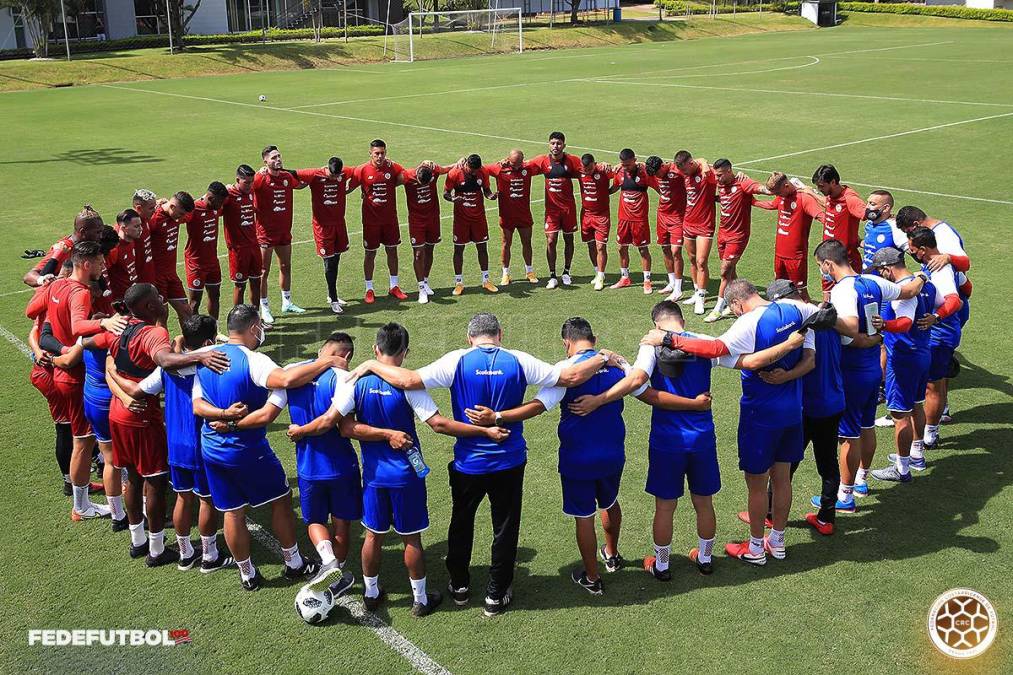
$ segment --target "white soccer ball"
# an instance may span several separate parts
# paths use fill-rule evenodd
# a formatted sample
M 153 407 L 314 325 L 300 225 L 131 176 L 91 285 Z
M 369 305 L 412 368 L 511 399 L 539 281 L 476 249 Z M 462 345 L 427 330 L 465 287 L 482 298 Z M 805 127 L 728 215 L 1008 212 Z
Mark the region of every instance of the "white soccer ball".
M 316 624 L 325 621 L 330 614 L 334 607 L 334 599 L 330 590 L 316 591 L 307 585 L 300 590 L 295 599 L 294 606 L 297 613 L 304 622 L 311 624 Z
M 267 96 L 265 95 L 260 95 L 259 97 L 259 101 L 262 102 L 266 102 L 267 100 Z

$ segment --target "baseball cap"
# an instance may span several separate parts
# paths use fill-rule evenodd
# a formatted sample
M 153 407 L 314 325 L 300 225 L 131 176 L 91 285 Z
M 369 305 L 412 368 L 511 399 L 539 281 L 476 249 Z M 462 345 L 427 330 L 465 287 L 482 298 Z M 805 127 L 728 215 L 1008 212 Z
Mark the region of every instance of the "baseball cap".
M 773 302 L 780 299 L 791 296 L 798 293 L 798 288 L 790 280 L 784 279 L 774 279 L 768 286 L 766 290 L 766 296 L 769 301 Z
M 873 256 L 871 265 L 866 268 L 864 272 L 868 273 L 884 267 L 894 266 L 904 261 L 904 253 L 896 248 L 889 246 L 877 250 Z

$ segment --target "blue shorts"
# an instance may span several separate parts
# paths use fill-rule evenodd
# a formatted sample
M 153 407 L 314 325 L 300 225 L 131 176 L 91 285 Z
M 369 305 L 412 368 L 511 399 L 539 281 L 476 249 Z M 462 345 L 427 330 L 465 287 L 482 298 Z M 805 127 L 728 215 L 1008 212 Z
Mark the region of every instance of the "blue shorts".
M 397 534 L 406 535 L 425 531 L 429 526 L 426 485 L 424 479 L 410 480 L 407 485 L 399 487 L 383 487 L 366 485 L 363 489 L 363 508 L 362 525 L 375 533 L 386 533 L 393 529 Z
M 569 478 L 560 474 L 562 491 L 563 511 L 565 515 L 580 518 L 593 517 L 598 509 L 608 509 L 617 502 L 622 474 L 622 469 L 611 475 L 595 479 L 587 479 Z
M 789 463 L 799 462 L 803 459 L 804 445 L 803 428 L 801 424 L 772 428 L 751 423 L 740 415 L 738 430 L 738 444 L 739 468 L 746 473 L 759 475 L 767 472 L 776 462 Z
M 109 423 L 109 403 L 107 402 L 104 406 L 91 402 L 86 398 L 83 399 L 84 414 L 91 426 L 95 437 L 98 442 L 109 443 L 112 441 Z
M 931 361 L 928 373 L 928 382 L 934 382 L 946 378 L 950 370 L 950 364 L 954 354 L 955 348 L 951 346 L 943 344 L 933 344 L 931 347 Z
M 885 377 L 886 401 L 886 407 L 889 412 L 905 413 L 913 411 L 915 404 L 924 402 L 930 362 L 930 356 L 928 352 L 924 352 L 917 355 L 888 355 Z
M 362 519 L 362 486 L 358 470 L 352 475 L 330 479 L 298 479 L 300 503 L 303 521 L 307 524 L 313 523 L 327 525 L 332 517 L 349 521 Z
M 879 391 L 882 375 L 878 370 L 852 370 L 843 372 L 843 386 L 845 398 L 845 408 L 840 419 L 838 434 L 840 438 L 859 438 L 863 429 L 874 428 L 878 403 Z
M 691 452 L 661 451 L 649 447 L 649 464 L 645 491 L 659 499 L 674 500 L 683 496 L 685 484 L 688 483 L 690 493 L 699 496 L 709 496 L 718 492 L 721 487 L 720 475 L 716 450 L 700 450 Z
M 205 460 L 205 467 L 212 500 L 217 510 L 222 511 L 236 510 L 245 506 L 257 507 L 284 497 L 291 492 L 288 481 L 281 463 L 273 452 L 269 451 L 260 457 L 246 461 L 242 465 L 235 466 L 218 464 Z
M 170 483 L 174 492 L 179 493 L 191 492 L 200 497 L 207 498 L 211 497 L 206 470 L 201 461 L 201 466 L 196 469 L 174 466 L 176 465 L 169 464 L 170 478 Z

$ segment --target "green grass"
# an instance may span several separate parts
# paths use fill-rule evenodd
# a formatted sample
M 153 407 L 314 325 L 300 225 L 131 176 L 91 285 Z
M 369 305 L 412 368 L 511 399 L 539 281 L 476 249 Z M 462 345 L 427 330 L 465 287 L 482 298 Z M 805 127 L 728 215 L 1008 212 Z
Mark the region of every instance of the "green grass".
M 1008 172 L 1013 146 L 1013 116 L 948 127 L 940 125 L 1013 112 L 1013 76 L 1004 27 L 881 28 L 848 24 L 839 29 L 363 68 L 348 70 L 256 73 L 0 95 L 7 149 L 0 163 L 5 208 L 0 213 L 0 324 L 19 336 L 26 334 L 20 250 L 46 246 L 67 231 L 82 203 L 91 203 L 110 221 L 136 187 L 200 192 L 211 179 L 227 180 L 238 162 L 256 163 L 262 145 L 279 144 L 290 167 L 319 166 L 333 153 L 353 164 L 365 160 L 369 139 L 384 137 L 394 159 L 410 166 L 425 158 L 447 161 L 473 151 L 493 160 L 514 145 L 536 155 L 550 129 L 562 128 L 576 153 L 586 147 L 670 156 L 683 146 L 708 159 L 724 155 L 751 168 L 809 174 L 818 163 L 834 162 L 849 183 L 892 186 L 900 205 L 914 203 L 960 227 L 974 259 L 974 315 L 960 350 L 964 368 L 951 397 L 956 419 L 912 485 L 875 488 L 832 540 L 817 539 L 800 523 L 818 480 L 810 460 L 797 474 L 786 559 L 755 570 L 719 555 L 713 577 L 699 577 L 683 556 L 696 541 L 688 502 L 676 514 L 674 582 L 658 585 L 635 566 L 649 550 L 652 501 L 644 492 L 648 409 L 629 402 L 622 551 L 634 564 L 606 579 L 606 596 L 591 599 L 564 577 L 577 560 L 570 519 L 561 516 L 553 413 L 525 428 L 530 450 L 514 609 L 495 621 L 484 621 L 478 609 L 446 609 L 421 622 L 409 617 L 409 588 L 395 544 L 388 547 L 382 575 L 393 599 L 381 618 L 453 672 L 676 671 L 838 673 L 858 668 L 881 672 L 999 672 L 1013 662 L 1009 532 L 1013 529 L 1010 378 L 1007 275 L 1013 207 Z M 27 382 L 27 361 L 5 340 L 0 345 L 3 498 L 0 661 L 13 671 L 117 670 L 407 672 L 410 666 L 369 632 L 343 615 L 320 629 L 303 625 L 290 609 L 296 587 L 278 582 L 280 562 L 259 545 L 253 551 L 270 582 L 257 594 L 241 593 L 234 573 L 205 578 L 168 569 L 150 571 L 126 556 L 127 539 L 100 523 L 71 524 L 52 458 L 52 427 L 43 403 Z M 378 325 L 393 319 L 412 331 L 411 366 L 420 366 L 463 343 L 465 319 L 478 310 L 494 310 L 505 323 L 507 343 L 551 361 L 562 357 L 557 327 L 574 313 L 590 317 L 603 344 L 632 356 L 654 299 L 635 292 L 591 292 L 587 257 L 578 249 L 575 288 L 553 291 L 516 284 L 492 298 L 473 291 L 451 299 L 450 246 L 437 252 L 434 304 L 354 304 L 337 320 L 325 308 L 320 263 L 306 244 L 295 247 L 295 300 L 312 309 L 305 317 L 281 320 L 263 349 L 280 363 L 307 356 L 333 328 L 351 331 L 364 354 Z M 952 662 L 931 648 L 924 628 L 929 605 L 940 592 L 965 584 L 986 594 L 997 607 L 1002 628 L 990 652 L 967 664 Z M 45 649 L 27 646 L 26 630 L 34 628 L 189 628 L 194 643 L 178 649 Z M 746 534 L 734 514 L 744 507 L 744 485 L 736 467 L 737 377 L 720 371 L 713 384 L 724 488 L 716 498 L 721 543 Z M 425 537 L 433 587 L 445 588 L 445 534 L 450 510 L 445 465 L 451 456 L 451 442 L 425 432 L 432 527 Z M 772 218 L 760 211 L 740 274 L 766 285 L 771 270 Z M 361 294 L 360 238 L 355 234 L 339 278 L 344 297 Z M 490 539 L 487 508 L 482 509 L 476 534 L 474 584 L 483 587 Z M 413 94 L 430 96 L 309 108 L 315 115 L 285 111 L 292 106 Z M 829 91 L 845 94 L 958 101 L 937 103 L 775 93 Z M 294 471 L 293 450 L 278 423 L 270 438 L 287 469 Z M 309 239 L 309 199 L 298 196 L 295 240 Z M 720 333 L 728 322 L 709 327 L 690 316 L 690 329 Z M 350 199 L 350 230 L 358 230 L 358 197 Z M 536 234 L 536 267 L 545 276 L 541 234 Z M 473 286 L 479 273 L 470 250 L 465 274 Z M 639 85 L 587 82 L 609 74 Z M 931 44 L 935 46 L 861 54 L 866 49 Z M 881 430 L 879 466 L 893 441 Z M 410 280 L 407 245 L 402 247 L 402 277 Z M 437 94 L 507 84 L 516 88 Z M 875 137 L 883 140 L 798 153 Z

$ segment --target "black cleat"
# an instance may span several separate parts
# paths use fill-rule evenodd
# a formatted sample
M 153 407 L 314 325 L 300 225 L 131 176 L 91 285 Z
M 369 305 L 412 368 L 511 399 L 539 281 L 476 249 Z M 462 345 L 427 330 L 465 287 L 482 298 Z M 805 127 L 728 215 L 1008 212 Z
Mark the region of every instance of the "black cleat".
M 256 591 L 261 587 L 261 583 L 265 580 L 261 574 L 259 569 L 257 569 L 253 578 L 246 580 L 241 580 L 241 585 L 244 590 L 249 591 Z
M 209 574 L 236 565 L 236 561 L 233 557 L 224 555 L 219 553 L 218 557 L 212 561 L 202 560 L 200 564 L 200 569 L 201 573 Z
M 335 600 L 346 594 L 351 589 L 354 584 L 354 576 L 349 572 L 342 572 L 340 578 L 326 586 Z
M 626 562 L 618 552 L 613 556 L 608 556 L 606 552 L 606 548 L 604 545 L 599 548 L 599 553 L 607 572 L 612 573 L 617 571 L 623 567 Z
M 426 592 L 427 603 L 423 604 L 418 602 L 414 602 L 411 611 L 412 616 L 416 618 L 421 618 L 433 613 L 442 601 L 442 595 L 437 591 Z
M 129 551 L 130 558 L 138 558 L 147 556 L 149 552 L 149 543 L 146 539 L 143 544 L 138 546 L 131 544 Z
M 73 497 L 73 487 L 71 483 L 67 481 L 63 481 L 63 494 L 66 496 Z
M 145 561 L 146 565 L 151 568 L 159 567 L 176 562 L 180 560 L 179 553 L 174 549 L 166 547 L 159 555 L 154 556 L 149 553 Z
M 112 532 L 119 532 L 124 531 L 129 529 L 129 522 L 126 516 L 121 519 L 112 519 Z
M 663 582 L 671 581 L 672 577 L 670 568 L 663 571 L 659 571 L 656 566 L 656 557 L 652 555 L 646 557 L 643 562 L 644 569 L 656 579 Z
M 375 612 L 386 598 L 386 591 L 381 586 L 378 590 L 378 595 L 374 597 L 363 596 L 363 603 L 366 610 L 370 612 Z
M 198 565 L 201 559 L 201 552 L 195 549 L 191 555 L 185 558 L 181 556 L 178 559 L 177 569 L 181 571 L 186 571 L 191 569 L 196 565 Z
M 700 574 L 705 575 L 709 575 L 713 573 L 713 560 L 705 562 L 701 562 L 699 558 L 699 549 L 695 546 L 690 552 L 689 557 L 692 562 L 694 562 Z
M 448 592 L 456 606 L 465 606 L 469 603 L 470 597 L 469 589 L 467 586 L 455 589 L 452 583 L 448 583 Z
M 509 605 L 512 601 L 512 585 L 501 598 L 494 598 L 487 596 L 484 602 L 484 615 L 487 617 L 492 617 L 500 615 L 504 613 Z
M 305 577 L 314 578 L 320 570 L 320 563 L 315 561 L 304 558 L 302 567 L 297 568 L 293 568 L 286 565 L 283 575 L 286 579 L 295 580 Z
M 589 580 L 584 569 L 578 568 L 571 573 L 571 580 L 576 584 L 591 594 L 599 596 L 603 594 L 603 585 L 600 577 L 593 582 Z

